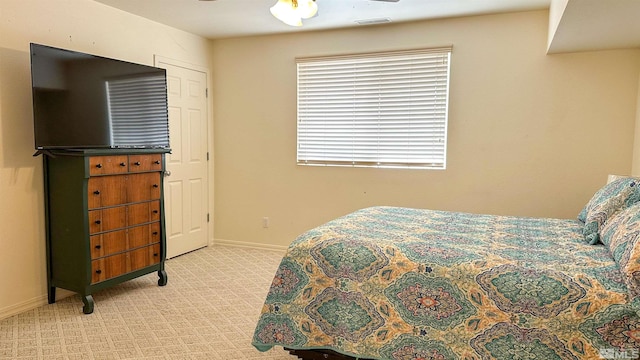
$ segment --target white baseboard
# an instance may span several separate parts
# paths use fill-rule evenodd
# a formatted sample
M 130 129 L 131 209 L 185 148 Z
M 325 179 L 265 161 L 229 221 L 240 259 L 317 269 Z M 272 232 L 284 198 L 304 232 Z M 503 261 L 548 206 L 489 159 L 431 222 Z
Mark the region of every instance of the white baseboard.
M 48 296 L 45 294 L 20 303 L 3 308 L 0 308 L 0 320 L 40 307 L 48 304 Z M 62 289 L 56 289 L 56 301 L 73 295 L 76 293 Z
M 269 250 L 276 251 L 284 253 L 289 246 L 267 244 L 261 243 L 257 243 L 237 241 L 232 240 L 220 239 L 216 238 L 214 241 L 213 246 L 218 245 L 238 247 L 249 248 L 264 250 Z

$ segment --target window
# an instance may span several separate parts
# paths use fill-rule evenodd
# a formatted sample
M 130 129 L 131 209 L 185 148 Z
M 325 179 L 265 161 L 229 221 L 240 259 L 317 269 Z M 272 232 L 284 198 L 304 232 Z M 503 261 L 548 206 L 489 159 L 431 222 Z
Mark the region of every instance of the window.
M 446 146 L 449 68 L 451 47 L 443 48 L 315 58 L 296 58 L 298 75 L 298 137 L 297 161 L 299 165 L 322 165 L 366 167 L 444 169 L 446 165 Z

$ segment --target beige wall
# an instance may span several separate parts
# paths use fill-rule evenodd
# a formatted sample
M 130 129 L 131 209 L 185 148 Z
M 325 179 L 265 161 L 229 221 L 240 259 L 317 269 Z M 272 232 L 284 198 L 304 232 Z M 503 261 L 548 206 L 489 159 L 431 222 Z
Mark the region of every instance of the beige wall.
M 46 282 L 42 166 L 42 158 L 34 158 L 29 53 L 29 42 L 35 42 L 151 65 L 155 54 L 202 66 L 208 66 L 210 48 L 207 40 L 120 11 L 89 0 L 2 0 L 0 4 L 0 318 L 41 303 L 46 303 Z
M 640 77 L 638 78 L 639 84 L 639 88 L 636 109 L 636 116 L 634 144 L 633 157 L 632 174 L 635 176 L 640 176 Z
M 631 169 L 640 64 L 640 49 L 547 55 L 548 11 L 531 12 L 450 19 L 344 30 L 219 40 L 213 42 L 215 177 L 215 241 L 285 246 L 304 230 L 357 209 L 374 205 L 388 205 L 524 216 L 574 218 L 593 193 L 606 181 L 607 173 L 629 173 Z M 448 145 L 448 168 L 444 171 L 306 167 L 296 166 L 296 78 L 295 57 L 440 46 L 453 44 Z M 262 217 L 270 217 L 270 228 L 262 228 Z

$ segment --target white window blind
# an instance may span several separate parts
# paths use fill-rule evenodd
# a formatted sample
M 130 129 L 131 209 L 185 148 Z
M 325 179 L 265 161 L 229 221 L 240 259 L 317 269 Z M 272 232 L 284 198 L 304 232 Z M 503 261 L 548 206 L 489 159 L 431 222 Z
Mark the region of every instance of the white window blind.
M 449 70 L 451 47 L 443 48 L 316 58 L 296 58 L 298 75 L 298 138 L 297 161 L 299 165 L 321 165 L 444 169 L 446 165 L 446 147 Z

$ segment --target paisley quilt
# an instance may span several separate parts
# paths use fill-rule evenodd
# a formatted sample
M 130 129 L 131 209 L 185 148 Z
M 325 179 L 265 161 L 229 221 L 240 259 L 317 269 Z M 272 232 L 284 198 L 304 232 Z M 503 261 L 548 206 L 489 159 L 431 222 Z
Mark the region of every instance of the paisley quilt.
M 582 234 L 583 223 L 575 220 L 511 217 L 389 207 L 374 207 L 360 210 L 322 225 L 303 234 L 290 245 L 274 277 L 254 333 L 253 345 L 263 352 L 276 345 L 294 349 L 330 349 L 356 358 L 377 359 L 571 359 L 640 358 L 640 318 L 628 303 L 629 296 L 616 263 L 606 247 L 586 243 Z

